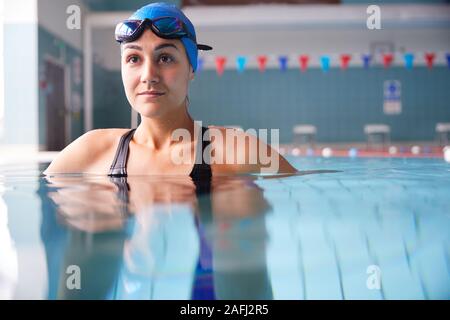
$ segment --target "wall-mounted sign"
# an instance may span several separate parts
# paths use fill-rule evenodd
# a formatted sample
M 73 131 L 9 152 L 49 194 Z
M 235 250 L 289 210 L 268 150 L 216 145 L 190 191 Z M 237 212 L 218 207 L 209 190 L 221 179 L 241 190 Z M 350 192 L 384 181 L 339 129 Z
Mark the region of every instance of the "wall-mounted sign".
M 383 108 L 384 114 L 393 115 L 400 114 L 402 109 L 401 98 L 401 85 L 400 81 L 396 80 L 385 80 L 384 83 L 384 91 Z

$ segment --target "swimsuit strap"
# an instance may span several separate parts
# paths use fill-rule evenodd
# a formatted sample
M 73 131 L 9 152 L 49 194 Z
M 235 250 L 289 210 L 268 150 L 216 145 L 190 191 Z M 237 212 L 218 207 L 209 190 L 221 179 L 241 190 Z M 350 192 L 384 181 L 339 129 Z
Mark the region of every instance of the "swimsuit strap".
M 210 161 L 209 155 L 204 152 L 206 148 L 210 143 L 210 139 L 209 132 L 207 127 L 202 127 L 202 134 L 200 138 L 201 144 L 201 148 L 197 148 L 196 153 L 196 158 L 194 166 L 190 174 L 190 176 L 194 181 L 198 180 L 202 180 L 211 178 L 212 174 L 210 165 Z
M 127 176 L 126 166 L 128 155 L 129 147 L 129 143 L 133 136 L 136 129 L 132 129 L 126 133 L 121 137 L 118 148 L 116 152 L 115 157 L 110 169 L 108 176 L 123 177 Z

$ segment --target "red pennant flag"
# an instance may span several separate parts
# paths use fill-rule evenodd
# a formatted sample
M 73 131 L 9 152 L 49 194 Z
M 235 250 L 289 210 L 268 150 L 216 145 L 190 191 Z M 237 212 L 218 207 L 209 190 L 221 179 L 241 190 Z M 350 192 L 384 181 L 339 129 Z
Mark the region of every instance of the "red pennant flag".
M 385 68 L 391 67 L 390 66 L 393 60 L 393 54 L 389 54 L 391 53 L 387 54 L 383 54 L 383 63 Z
M 342 70 L 346 70 L 348 66 L 349 62 L 351 59 L 351 55 L 347 54 L 343 54 L 342 56 L 341 54 L 341 68 Z
M 309 57 L 308 55 L 301 55 L 299 58 L 300 67 L 302 72 L 306 71 L 307 67 L 308 67 Z
M 435 54 L 433 53 L 426 53 L 425 56 L 426 62 L 429 69 L 430 67 L 430 70 L 433 66 L 434 61 L 435 57 Z
M 265 70 L 267 60 L 267 56 L 261 55 L 263 56 L 258 56 L 257 58 L 260 72 L 264 72 Z
M 226 57 L 220 56 L 218 57 L 216 57 L 216 71 L 219 76 L 221 76 L 223 74 L 226 61 Z

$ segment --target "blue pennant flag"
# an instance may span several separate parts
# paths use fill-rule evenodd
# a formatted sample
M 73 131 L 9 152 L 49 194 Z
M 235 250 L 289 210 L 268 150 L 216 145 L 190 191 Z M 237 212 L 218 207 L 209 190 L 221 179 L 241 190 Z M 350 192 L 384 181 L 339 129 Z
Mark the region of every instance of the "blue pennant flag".
M 326 72 L 329 70 L 330 66 L 330 57 L 328 56 L 321 56 L 320 61 L 321 59 L 321 63 L 322 69 L 325 73 Z
M 450 69 L 450 53 L 447 53 L 446 55 L 447 63 L 447 64 Z
M 279 58 L 280 68 L 282 71 L 286 71 L 287 67 L 287 65 L 288 57 L 286 56 L 280 56 Z
M 372 58 L 370 54 L 364 54 L 362 57 L 364 65 L 364 68 L 367 69 L 368 69 L 370 65 L 371 59 Z
M 244 71 L 247 58 L 243 56 L 238 56 L 236 60 L 237 66 L 238 71 L 241 73 Z
M 404 56 L 405 61 L 405 65 L 407 69 L 412 69 L 413 66 L 414 56 L 412 53 L 406 53 Z
M 197 70 L 199 73 L 202 69 L 203 70 L 204 59 L 200 57 L 198 57 L 197 66 Z

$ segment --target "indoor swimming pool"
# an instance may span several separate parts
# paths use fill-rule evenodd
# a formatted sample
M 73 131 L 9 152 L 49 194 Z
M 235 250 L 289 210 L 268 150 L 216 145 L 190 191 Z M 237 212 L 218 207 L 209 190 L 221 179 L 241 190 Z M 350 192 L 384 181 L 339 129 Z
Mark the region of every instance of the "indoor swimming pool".
M 0 293 L 3 299 L 300 299 L 450 299 L 450 164 L 441 159 L 291 157 L 287 159 L 302 172 L 298 176 L 265 178 L 256 176 L 216 177 L 209 181 L 194 182 L 189 178 L 131 176 L 127 178 L 70 175 L 47 177 L 40 176 L 47 163 L 18 163 L 0 166 Z

